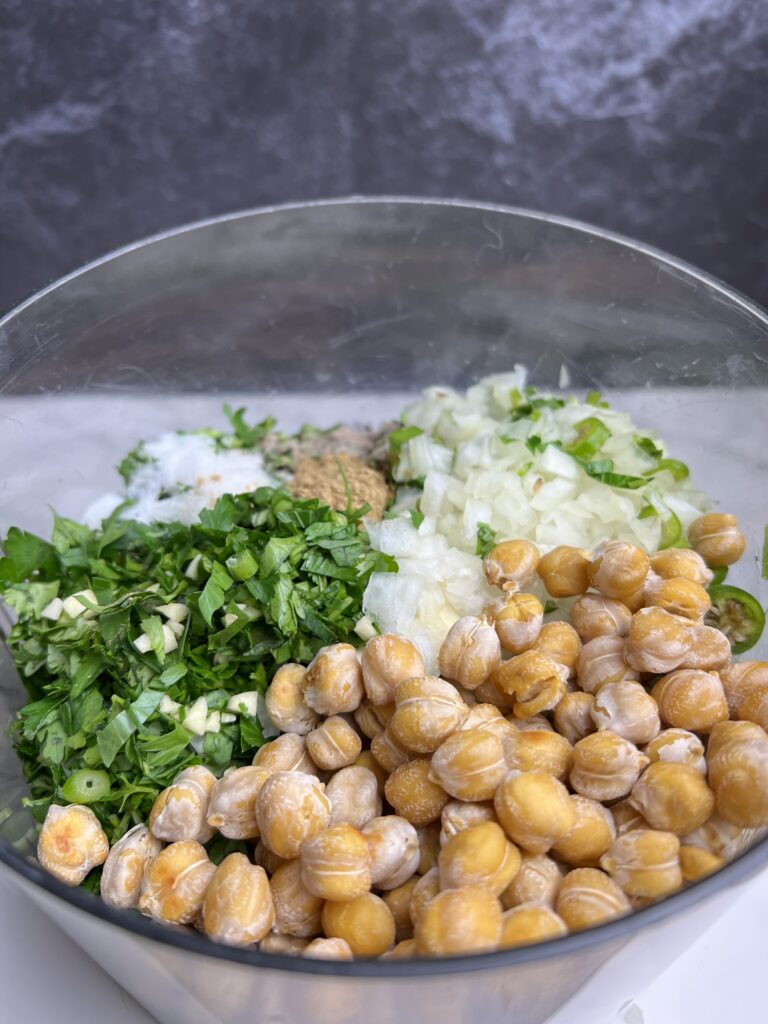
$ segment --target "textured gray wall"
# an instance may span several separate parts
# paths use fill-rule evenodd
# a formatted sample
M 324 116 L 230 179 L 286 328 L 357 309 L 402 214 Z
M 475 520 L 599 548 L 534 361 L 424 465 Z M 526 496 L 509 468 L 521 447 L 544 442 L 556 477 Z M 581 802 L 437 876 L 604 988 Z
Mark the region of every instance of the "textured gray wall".
M 0 311 L 70 269 L 121 244 L 179 223 L 229 210 L 293 199 L 359 193 L 400 193 L 467 197 L 511 203 L 574 216 L 644 239 L 700 265 L 764 302 L 768 302 L 768 0 L 128 0 L 0 0 Z

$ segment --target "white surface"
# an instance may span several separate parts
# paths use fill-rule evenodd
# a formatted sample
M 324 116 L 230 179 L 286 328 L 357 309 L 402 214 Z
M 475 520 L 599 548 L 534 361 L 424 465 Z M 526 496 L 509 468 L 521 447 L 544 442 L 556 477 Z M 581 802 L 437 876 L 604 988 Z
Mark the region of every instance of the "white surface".
M 563 1010 L 550 1019 L 547 1024 L 758 1024 L 765 1021 L 765 951 L 768 938 L 768 872 L 741 890 L 732 905 L 710 930 L 698 938 L 693 934 L 686 952 L 668 969 L 658 963 L 660 973 L 652 984 L 636 988 L 639 961 L 648 969 L 648 958 L 660 957 L 663 951 L 655 949 L 653 933 L 638 937 L 607 963 Z M 89 1021 L 113 1024 L 157 1024 L 144 1010 L 8 883 L 0 880 L 0 992 L 0 1021 L 34 1024 L 82 1024 Z M 605 1016 L 595 1012 L 596 1003 L 608 1003 Z M 424 1024 L 438 1024 L 425 1018 Z M 606 1000 L 606 989 L 613 995 Z

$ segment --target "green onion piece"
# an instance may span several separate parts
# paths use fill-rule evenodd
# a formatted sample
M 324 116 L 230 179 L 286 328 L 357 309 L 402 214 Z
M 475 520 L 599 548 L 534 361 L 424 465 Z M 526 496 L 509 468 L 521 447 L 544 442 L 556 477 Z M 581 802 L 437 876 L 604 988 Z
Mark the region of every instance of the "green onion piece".
M 645 454 L 654 461 L 657 462 L 663 457 L 663 450 L 657 446 L 650 437 L 635 435 L 634 440 L 635 445 Z
M 596 390 L 590 390 L 585 397 L 585 403 L 592 406 L 600 408 L 609 408 L 609 403 L 602 400 L 601 392 Z
M 496 545 L 496 532 L 487 523 L 479 522 L 477 528 L 475 555 L 485 558 Z
M 99 770 L 79 769 L 68 777 L 62 788 L 62 795 L 68 803 L 81 804 L 90 804 L 104 799 L 110 793 L 110 778 L 106 771 Z
M 402 448 L 405 443 L 413 438 L 423 434 L 423 430 L 414 426 L 402 426 L 392 431 L 389 436 L 389 450 L 390 456 L 395 457 L 399 456 Z
M 418 507 L 410 510 L 410 518 L 413 526 L 417 529 L 423 523 L 425 516 Z
M 528 461 L 516 471 L 518 476 L 522 479 L 529 471 L 533 465 L 533 461 Z
M 577 458 L 587 460 L 592 459 L 611 435 L 610 431 L 601 420 L 595 417 L 588 417 L 575 424 L 576 436 L 572 442 L 565 446 L 564 450 Z
M 556 611 L 559 607 L 557 602 L 550 600 L 546 600 L 544 607 L 544 615 L 550 614 Z
M 246 549 L 241 551 L 237 552 L 226 559 L 226 566 L 232 576 L 239 581 L 244 581 L 252 577 L 258 571 L 258 562 L 250 551 Z
M 681 546 L 688 547 L 687 543 L 680 544 L 681 539 L 684 540 L 682 526 L 681 522 L 675 513 L 669 512 L 662 520 L 662 525 L 659 546 L 659 550 Z
M 677 482 L 681 481 L 687 478 L 690 474 L 688 466 L 680 460 L 663 458 L 653 470 L 647 471 L 645 475 L 649 476 L 659 472 L 666 471 L 670 473 Z

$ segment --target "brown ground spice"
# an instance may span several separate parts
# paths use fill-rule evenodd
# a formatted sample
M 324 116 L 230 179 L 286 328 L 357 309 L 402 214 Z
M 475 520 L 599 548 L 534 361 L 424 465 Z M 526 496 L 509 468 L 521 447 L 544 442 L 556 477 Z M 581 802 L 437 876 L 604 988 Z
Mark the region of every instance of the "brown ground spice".
M 352 505 L 356 508 L 367 503 L 370 507 L 369 519 L 381 520 L 386 507 L 392 496 L 391 491 L 383 474 L 367 465 L 360 459 L 344 452 L 322 455 L 317 458 L 299 457 L 294 476 L 287 486 L 293 496 L 299 498 L 316 498 L 333 508 L 342 511 L 346 510 L 348 502 L 345 478 L 351 494 Z

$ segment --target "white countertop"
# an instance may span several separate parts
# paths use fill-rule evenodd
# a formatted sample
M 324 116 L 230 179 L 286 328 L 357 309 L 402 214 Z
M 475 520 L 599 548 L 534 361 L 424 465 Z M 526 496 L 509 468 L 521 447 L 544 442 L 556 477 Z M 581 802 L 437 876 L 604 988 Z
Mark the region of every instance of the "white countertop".
M 659 965 L 660 972 L 651 985 L 636 987 L 638 960 L 654 956 L 653 931 L 632 941 L 598 971 L 568 1005 L 548 1020 L 548 1024 L 757 1024 L 765 1020 L 765 951 L 768 940 L 768 871 L 740 890 L 722 917 L 702 936 L 691 935 L 687 949 L 669 968 Z M 1 1021 L 35 1024 L 82 1024 L 89 1021 L 107 1024 L 157 1024 L 154 1019 L 53 924 L 5 880 L 0 880 L 0 963 Z M 594 1007 L 597 1001 L 607 1006 L 607 1015 L 596 1015 Z

